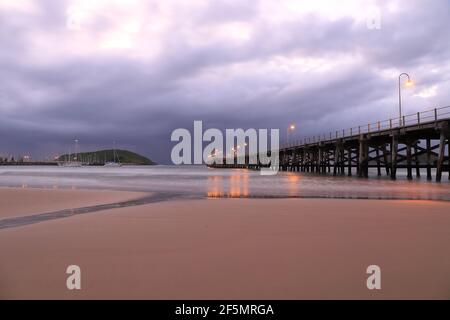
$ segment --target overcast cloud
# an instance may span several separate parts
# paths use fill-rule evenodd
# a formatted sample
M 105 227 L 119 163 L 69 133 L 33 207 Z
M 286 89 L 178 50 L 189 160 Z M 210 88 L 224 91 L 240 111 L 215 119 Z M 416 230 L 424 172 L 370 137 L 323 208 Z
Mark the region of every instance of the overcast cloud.
M 416 86 L 404 90 L 405 113 L 410 113 L 450 104 L 450 2 L 446 0 L 345 1 L 253 0 L 125 1 L 0 0 L 0 155 L 30 154 L 36 159 L 67 152 L 74 138 L 79 139 L 82 151 L 110 146 L 115 139 L 118 146 L 144 154 L 161 163 L 170 163 L 170 132 L 179 127 L 191 128 L 194 120 L 203 120 L 205 127 L 232 128 L 280 128 L 282 132 L 291 121 L 297 124 L 296 138 L 308 136 L 397 116 L 397 78 L 400 72 L 410 72 Z M 379 10 L 381 17 L 381 29 L 368 29 L 366 20 Z

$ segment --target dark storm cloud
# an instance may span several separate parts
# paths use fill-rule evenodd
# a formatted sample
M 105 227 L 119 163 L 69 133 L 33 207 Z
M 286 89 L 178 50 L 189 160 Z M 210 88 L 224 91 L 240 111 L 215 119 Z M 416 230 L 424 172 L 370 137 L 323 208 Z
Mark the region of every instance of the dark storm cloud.
M 2 76 L 0 80 L 0 155 L 32 153 L 36 158 L 66 152 L 74 138 L 78 138 L 83 149 L 109 147 L 114 139 L 123 148 L 129 148 L 147 155 L 159 162 L 170 162 L 170 132 L 179 127 L 192 127 L 193 120 L 203 120 L 205 127 L 232 128 L 281 128 L 281 135 L 289 122 L 298 123 L 298 137 L 321 133 L 396 116 L 396 84 L 398 72 L 409 71 L 417 82 L 414 91 L 405 92 L 406 109 L 411 112 L 450 103 L 448 71 L 450 67 L 448 0 L 431 1 L 376 1 L 381 11 L 381 30 L 368 30 L 363 12 L 352 12 L 331 18 L 318 9 L 294 15 L 287 9 L 272 15 L 260 9 L 271 1 L 212 1 L 200 5 L 167 7 L 164 3 L 155 1 L 127 10 L 109 5 L 99 8 L 81 7 L 81 30 L 71 30 L 66 20 L 74 2 L 54 1 L 37 1 L 24 8 L 0 8 L 0 64 Z M 132 17 L 144 19 L 145 24 L 135 35 Z M 126 48 L 104 49 L 103 44 L 109 45 Z M 128 45 L 128 36 L 134 36 L 132 45 Z M 133 31 L 123 31 L 123 25 Z

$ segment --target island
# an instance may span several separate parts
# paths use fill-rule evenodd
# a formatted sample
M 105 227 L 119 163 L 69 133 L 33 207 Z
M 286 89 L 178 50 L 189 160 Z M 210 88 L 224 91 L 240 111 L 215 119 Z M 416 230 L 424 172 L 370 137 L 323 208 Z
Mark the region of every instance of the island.
M 85 165 L 101 166 L 107 163 L 112 162 L 116 162 L 120 163 L 124 165 L 156 165 L 156 163 L 150 159 L 144 156 L 138 154 L 134 152 L 126 150 L 115 149 L 106 149 L 108 150 L 103 150 L 88 152 L 83 152 L 76 154 L 64 154 L 58 157 L 56 161 L 61 163 L 78 161 L 83 163 Z

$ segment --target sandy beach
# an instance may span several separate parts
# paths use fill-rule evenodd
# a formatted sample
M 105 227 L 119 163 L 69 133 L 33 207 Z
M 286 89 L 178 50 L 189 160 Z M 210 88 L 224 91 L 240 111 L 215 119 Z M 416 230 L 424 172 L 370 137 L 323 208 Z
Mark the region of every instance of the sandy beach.
M 112 209 L 18 227 L 0 229 L 0 299 L 84 299 L 316 299 L 388 299 L 401 298 L 450 299 L 450 254 L 447 247 L 450 242 L 450 202 L 316 199 L 207 199 L 163 202 L 131 207 Z M 69 207 L 79 207 L 140 197 L 143 193 L 79 190 L 47 190 L 0 188 L 0 218 L 42 213 Z M 382 290 L 369 291 L 366 286 L 366 267 L 373 264 L 381 266 L 382 275 Z M 66 267 L 73 264 L 81 266 L 82 275 L 82 289 L 70 291 L 66 288 Z

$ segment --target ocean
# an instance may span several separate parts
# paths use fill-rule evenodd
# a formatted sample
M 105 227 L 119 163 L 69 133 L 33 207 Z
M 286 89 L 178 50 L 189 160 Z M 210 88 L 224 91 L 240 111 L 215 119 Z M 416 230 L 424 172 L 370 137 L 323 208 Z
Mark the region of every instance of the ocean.
M 41 166 L 6 166 L 0 167 L 0 186 L 23 187 L 87 189 L 137 191 L 143 191 L 183 197 L 216 198 L 336 198 L 359 199 L 406 199 L 429 200 L 450 200 L 450 183 L 446 173 L 441 183 L 427 181 L 424 171 L 421 178 L 410 181 L 406 180 L 406 173 L 400 170 L 396 181 L 392 181 L 386 176 L 378 177 L 375 171 L 371 171 L 368 179 L 344 176 L 320 175 L 308 173 L 286 172 L 281 172 L 273 176 L 262 176 L 256 171 L 233 169 L 214 169 L 203 166 L 126 166 L 114 168 L 100 167 L 81 167 L 77 168 Z

